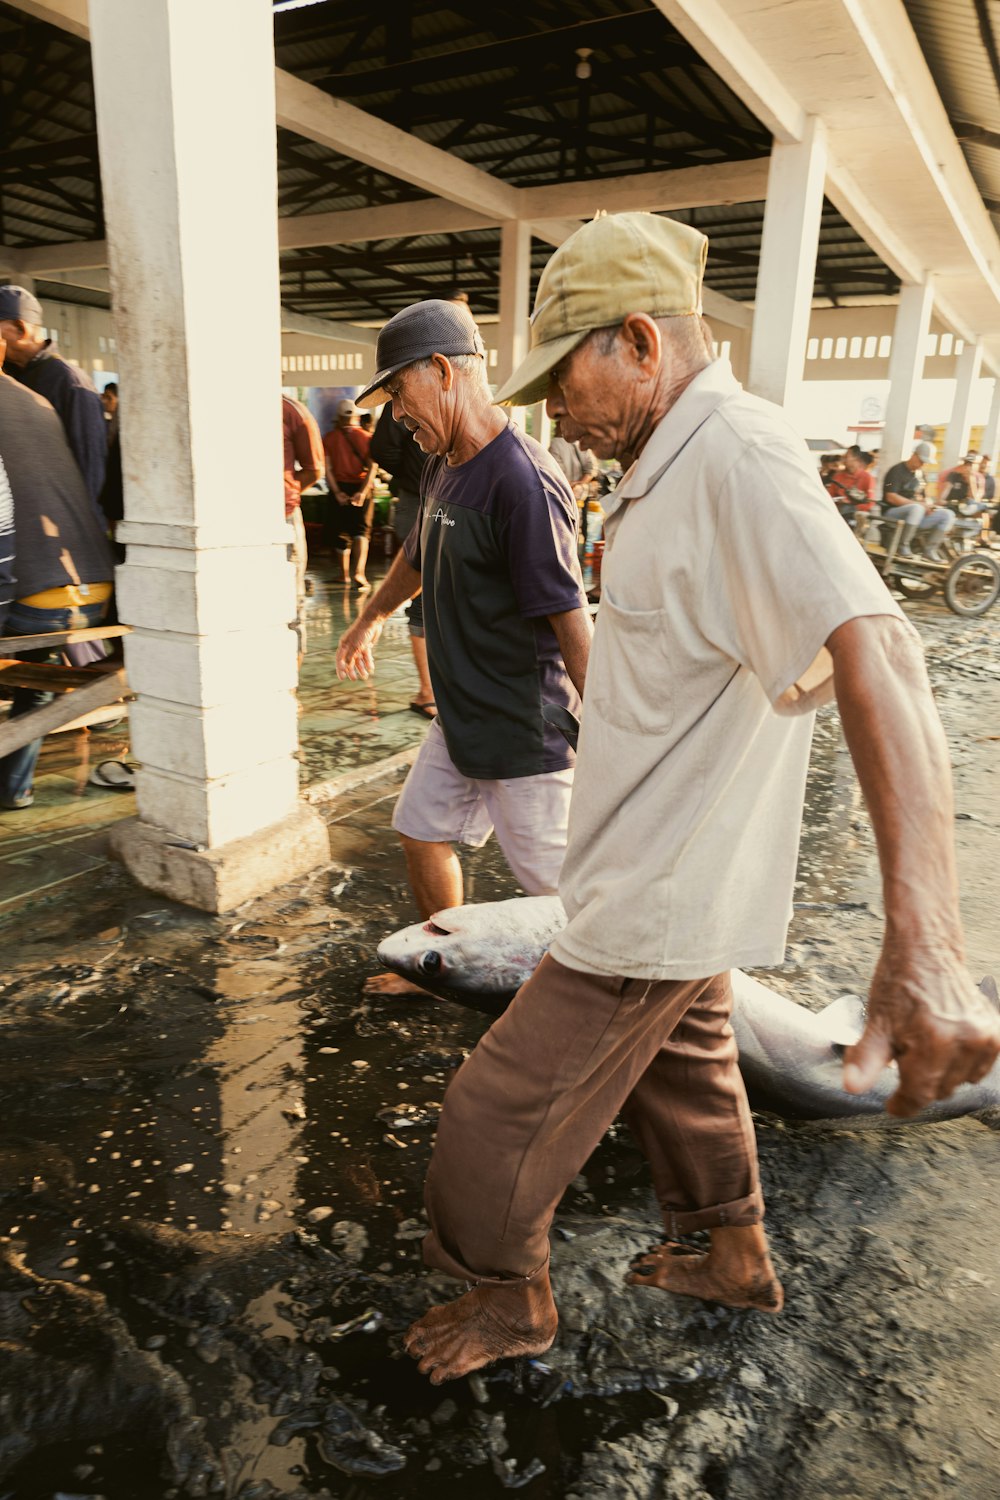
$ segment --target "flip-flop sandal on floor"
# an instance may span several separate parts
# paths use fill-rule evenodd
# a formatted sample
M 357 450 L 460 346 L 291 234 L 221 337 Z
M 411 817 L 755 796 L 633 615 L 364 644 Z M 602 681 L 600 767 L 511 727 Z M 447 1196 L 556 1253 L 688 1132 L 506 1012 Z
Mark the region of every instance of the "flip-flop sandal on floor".
M 432 700 L 424 703 L 412 702 L 408 705 L 411 711 L 428 720 L 433 721 L 437 716 L 436 703 Z
M 120 760 L 106 760 L 97 764 L 88 777 L 90 783 L 106 789 L 125 790 L 135 790 L 135 774 L 133 769 Z

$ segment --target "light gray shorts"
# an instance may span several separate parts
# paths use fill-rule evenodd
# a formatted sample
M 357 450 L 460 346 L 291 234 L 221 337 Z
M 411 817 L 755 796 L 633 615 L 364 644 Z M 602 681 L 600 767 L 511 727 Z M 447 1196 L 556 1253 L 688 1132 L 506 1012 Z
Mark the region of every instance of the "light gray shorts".
M 433 721 L 393 812 L 392 827 L 407 838 L 427 843 L 461 843 L 474 848 L 483 846 L 493 830 L 512 872 L 528 895 L 555 894 L 565 849 L 573 770 L 568 769 L 503 780 L 470 779 L 461 774 L 451 761 L 439 723 Z

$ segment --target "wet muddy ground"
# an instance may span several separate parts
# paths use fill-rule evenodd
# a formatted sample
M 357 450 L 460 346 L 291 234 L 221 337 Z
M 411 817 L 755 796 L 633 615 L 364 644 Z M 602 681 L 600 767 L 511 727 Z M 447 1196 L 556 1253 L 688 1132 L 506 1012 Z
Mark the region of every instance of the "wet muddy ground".
M 330 805 L 332 867 L 222 919 L 193 913 L 138 890 L 111 864 L 0 918 L 3 1108 L 0 1161 L 0 1498 L 154 1500 L 213 1494 L 257 1500 L 288 1496 L 489 1498 L 517 1489 L 532 1500 L 610 1495 L 628 1500 L 818 1500 L 899 1495 L 993 1500 L 1000 1492 L 999 1122 L 979 1117 L 930 1126 L 846 1122 L 803 1124 L 758 1117 L 770 1233 L 788 1304 L 778 1320 L 721 1310 L 621 1284 L 628 1257 L 657 1238 L 657 1219 L 642 1160 L 624 1132 L 613 1131 L 568 1192 L 556 1222 L 552 1264 L 563 1324 L 551 1353 L 435 1390 L 401 1356 L 399 1335 L 415 1315 L 455 1287 L 420 1270 L 421 1187 L 443 1090 L 484 1023 L 456 1006 L 362 997 L 378 938 L 414 917 L 388 817 L 398 781 L 384 778 Z M 818 728 L 788 964 L 767 979 L 813 1007 L 864 984 L 877 950 L 879 893 L 872 837 L 833 713 Z M 963 900 L 973 972 L 995 968 L 1000 812 L 995 769 L 1000 719 L 1000 621 L 965 624 L 931 607 L 917 612 L 955 762 Z M 468 861 L 468 899 L 494 899 L 517 890 L 495 851 L 487 850 Z

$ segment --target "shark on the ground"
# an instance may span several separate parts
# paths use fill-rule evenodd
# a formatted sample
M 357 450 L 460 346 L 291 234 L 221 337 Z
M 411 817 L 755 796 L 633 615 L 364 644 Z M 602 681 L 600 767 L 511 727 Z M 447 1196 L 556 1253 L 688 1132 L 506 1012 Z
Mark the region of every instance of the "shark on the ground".
M 899 1083 L 895 1064 L 885 1068 L 871 1091 L 857 1096 L 845 1092 L 842 1082 L 844 1050 L 859 1039 L 865 1027 L 866 1002 L 857 995 L 844 995 L 815 1012 L 737 969 L 731 974 L 734 996 L 732 1023 L 740 1054 L 740 1065 L 752 1100 L 779 1113 L 800 1118 L 828 1118 L 880 1114 Z M 378 959 L 388 968 L 440 997 L 496 1017 L 530 976 L 567 919 L 558 896 L 542 896 L 460 906 L 436 913 L 428 922 L 414 924 L 387 937 L 378 947 Z M 949 1098 L 927 1107 L 917 1119 L 943 1119 L 1000 1107 L 1000 1059 L 979 1083 L 961 1085 Z M 979 986 L 995 1005 L 998 991 L 990 978 Z

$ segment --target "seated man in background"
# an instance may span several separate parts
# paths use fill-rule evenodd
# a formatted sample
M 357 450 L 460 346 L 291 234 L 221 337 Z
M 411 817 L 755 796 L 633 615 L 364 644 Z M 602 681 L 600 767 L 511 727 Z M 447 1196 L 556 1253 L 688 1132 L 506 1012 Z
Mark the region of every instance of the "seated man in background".
M 938 501 L 949 508 L 957 517 L 954 528 L 955 534 L 968 537 L 978 536 L 982 529 L 981 515 L 990 510 L 990 504 L 983 498 L 984 487 L 979 469 L 980 455 L 970 451 L 949 470 L 938 477 Z
M 876 497 L 874 477 L 866 466 L 871 460 L 871 455 L 864 453 L 858 445 L 852 445 L 845 454 L 842 467 L 829 476 L 826 482 L 827 491 L 833 498 L 840 514 L 848 524 L 852 524 L 857 514 L 872 511 Z
M 883 505 L 886 519 L 903 520 L 905 524 L 897 555 L 907 560 L 914 556 L 910 545 L 918 531 L 929 533 L 922 543 L 923 557 L 933 561 L 941 561 L 940 544 L 955 526 L 955 516 L 951 511 L 926 499 L 926 483 L 923 466 L 936 460 L 936 449 L 930 442 L 922 441 L 915 445 L 910 457 L 895 464 L 886 473 L 883 483 Z

